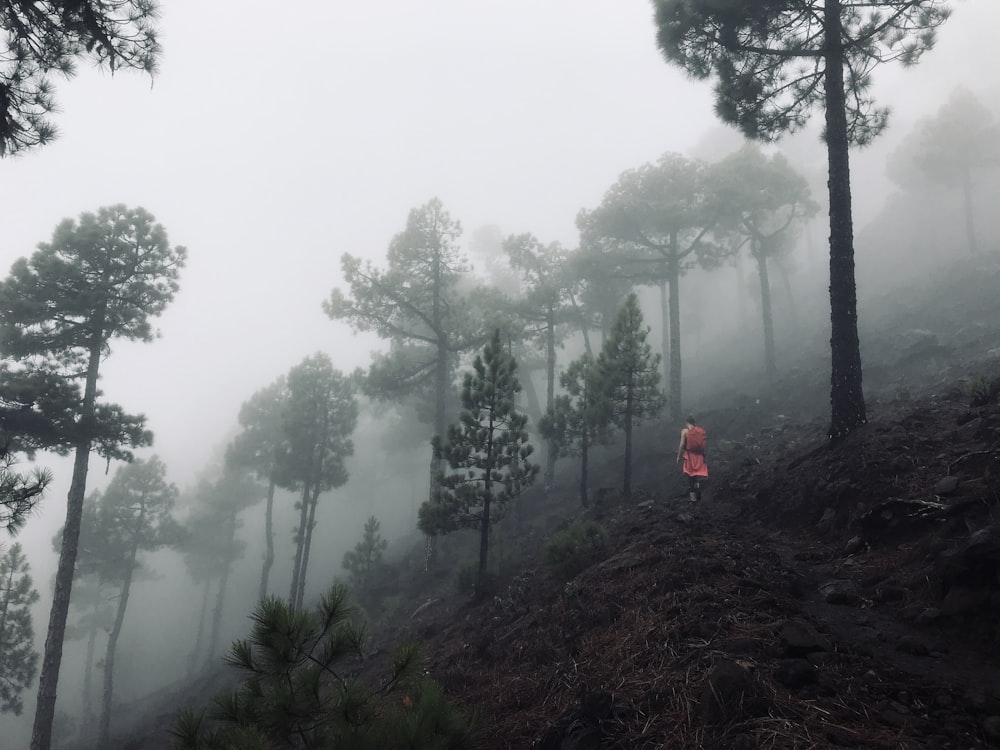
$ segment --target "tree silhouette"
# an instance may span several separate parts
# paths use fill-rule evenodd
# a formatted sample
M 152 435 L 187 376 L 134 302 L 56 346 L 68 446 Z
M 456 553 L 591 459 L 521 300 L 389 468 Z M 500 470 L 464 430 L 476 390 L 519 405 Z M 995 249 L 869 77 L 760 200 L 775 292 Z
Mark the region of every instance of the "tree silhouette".
M 103 518 L 99 526 L 106 534 L 106 538 L 96 540 L 98 544 L 110 549 L 117 549 L 120 554 L 106 572 L 107 577 L 113 576 L 119 583 L 116 612 L 108 637 L 104 666 L 103 692 L 98 741 L 98 747 L 109 747 L 115 663 L 118 641 L 123 627 L 135 571 L 140 562 L 138 553 L 152 550 L 179 542 L 180 529 L 172 514 L 178 490 L 166 481 L 166 467 L 157 457 L 153 456 L 148 461 L 136 460 L 119 468 L 98 502 L 99 514 Z
M 888 174 L 897 184 L 906 187 L 928 181 L 960 189 L 964 214 L 966 241 L 971 254 L 977 254 L 978 248 L 974 203 L 974 173 L 997 169 L 1000 165 L 1000 127 L 995 114 L 967 89 L 959 86 L 935 116 L 920 120 L 888 160 Z
M 527 440 L 526 417 L 514 408 L 514 398 L 521 388 L 516 372 L 516 361 L 505 349 L 498 329 L 480 354 L 476 356 L 472 372 L 465 373 L 461 393 L 462 411 L 459 423 L 450 425 L 446 442 L 436 441 L 436 449 L 447 462 L 452 471 L 441 477 L 439 492 L 419 507 L 419 527 L 425 534 L 434 535 L 464 528 L 478 529 L 480 537 L 477 595 L 482 593 L 487 567 L 490 528 L 499 520 L 508 504 L 535 481 L 539 467 L 529 461 L 533 448 Z
M 679 417 L 681 413 L 681 373 L 680 278 L 695 265 L 711 265 L 717 261 L 717 247 L 706 242 L 706 236 L 717 222 L 716 206 L 710 201 L 706 188 L 706 168 L 703 163 L 670 153 L 663 155 L 657 162 L 624 172 L 604 196 L 601 206 L 589 212 L 581 212 L 577 221 L 585 245 L 601 248 L 606 264 L 602 277 L 615 276 L 629 279 L 633 283 L 659 286 L 661 290 L 664 343 L 664 356 L 669 356 L 669 369 L 665 376 L 669 383 L 671 416 Z
M 405 229 L 391 240 L 387 254 L 388 266 L 385 271 L 346 253 L 342 258 L 343 275 L 350 289 L 349 296 L 336 288 L 323 305 L 328 317 L 346 321 L 357 330 L 373 332 L 390 342 L 389 352 L 376 358 L 369 371 L 367 390 L 372 396 L 396 399 L 417 394 L 421 402 L 429 404 L 432 435 L 443 436 L 446 428 L 448 400 L 458 356 L 481 344 L 483 337 L 470 303 L 459 283 L 467 270 L 465 260 L 456 243 L 462 231 L 460 223 L 452 220 L 439 199 L 433 199 L 425 205 L 410 211 Z M 429 481 L 432 488 L 439 469 L 438 463 L 432 456 Z
M 624 431 L 625 444 L 623 494 L 628 502 L 631 498 L 633 427 L 642 420 L 656 416 L 663 407 L 664 398 L 659 386 L 660 378 L 659 369 L 660 355 L 654 354 L 646 340 L 649 330 L 644 323 L 637 296 L 633 293 L 628 296 L 609 337 L 597 360 L 612 422 Z
M 21 545 L 14 543 L 0 558 L 0 711 L 20 715 L 24 709 L 21 694 L 31 683 L 37 670 L 38 655 L 34 648 L 34 635 L 30 608 L 40 597 L 34 588 L 29 573 L 30 568 L 24 556 Z
M 345 484 L 348 478 L 345 461 L 354 451 L 351 436 L 357 424 L 358 408 L 352 379 L 334 368 L 327 355 L 320 353 L 307 358 L 288 373 L 287 380 L 287 396 L 282 419 L 287 446 L 279 472 L 281 486 L 301 492 L 300 513 L 296 536 L 296 549 L 289 601 L 292 607 L 302 607 L 313 530 L 316 524 L 316 511 L 320 494 Z
M 74 466 L 67 502 L 67 513 L 41 673 L 31 749 L 49 750 L 57 687 L 91 449 L 109 458 L 129 458 L 129 448 L 150 443 L 151 435 L 143 429 L 143 418 L 125 415 L 119 407 L 97 403 L 100 363 L 110 350 L 111 342 L 118 339 L 150 341 L 155 335 L 151 322 L 173 298 L 178 289 L 177 278 L 186 258 L 186 249 L 169 245 L 165 230 L 146 210 L 118 205 L 82 214 L 77 222 L 68 218 L 58 225 L 50 242 L 40 244 L 36 254 L 16 261 L 7 280 L 0 284 L 0 342 L 5 355 L 19 361 L 28 372 L 48 371 L 48 378 L 75 385 L 59 388 L 64 400 L 47 404 L 51 440 L 74 451 Z
M 269 386 L 255 393 L 241 407 L 238 419 L 243 430 L 231 443 L 227 449 L 226 460 L 228 464 L 246 468 L 254 472 L 258 480 L 268 483 L 265 510 L 265 551 L 257 599 L 263 599 L 267 594 L 270 570 L 274 561 L 273 507 L 275 489 L 278 484 L 283 457 L 288 449 L 283 420 L 283 416 L 286 405 L 287 389 L 285 378 L 281 377 Z
M 724 121 L 737 125 L 748 137 L 770 139 L 803 126 L 813 108 L 823 108 L 829 169 L 831 346 L 831 439 L 838 440 L 866 421 L 857 315 L 849 145 L 869 143 L 886 125 L 887 111 L 876 107 L 869 92 L 873 68 L 893 60 L 913 65 L 934 42 L 934 32 L 950 14 L 945 0 L 876 0 L 861 4 L 844 0 L 792 0 L 749 2 L 742 0 L 654 0 L 658 44 L 665 57 L 699 79 L 715 76 L 716 112 Z
M 521 295 L 514 303 L 515 316 L 525 322 L 529 334 L 539 342 L 545 357 L 546 397 L 544 412 L 554 409 L 556 366 L 556 349 L 565 335 L 566 322 L 578 321 L 582 318 L 576 299 L 582 287 L 582 280 L 572 272 L 570 261 L 571 254 L 558 243 L 544 245 L 531 234 L 509 236 L 502 245 L 512 267 L 518 272 L 522 283 Z M 558 448 L 548 440 L 545 455 L 544 482 L 546 488 L 551 488 Z
M 458 750 L 473 747 L 474 724 L 448 702 L 439 686 L 426 676 L 423 656 L 415 642 L 404 643 L 392 656 L 386 675 L 376 682 L 355 674 L 351 660 L 364 657 L 365 631 L 350 619 L 353 613 L 344 588 L 336 585 L 322 598 L 314 610 L 297 610 L 274 596 L 259 602 L 251 616 L 253 627 L 249 638 L 232 643 L 226 661 L 243 675 L 239 686 L 234 692 L 218 697 L 209 711 L 184 711 L 172 730 L 176 750 L 232 750 L 236 748 L 350 748 L 354 750 L 376 750 L 380 748 L 448 748 Z
M 580 469 L 580 499 L 583 506 L 588 504 L 589 455 L 591 447 L 605 439 L 610 416 L 610 405 L 603 385 L 601 371 L 593 357 L 587 353 L 570 364 L 560 377 L 560 385 L 567 392 L 555 398 L 554 404 L 539 424 L 540 433 L 556 445 L 558 453 L 578 454 L 581 458 Z
M 349 572 L 349 581 L 360 597 L 367 595 L 371 584 L 372 575 L 382 564 L 383 554 L 389 542 L 380 535 L 380 523 L 376 517 L 372 516 L 365 523 L 362 539 L 350 550 L 343 555 L 342 567 Z
M 14 154 L 48 142 L 57 134 L 48 117 L 55 109 L 51 73 L 69 77 L 74 76 L 78 58 L 91 61 L 113 73 L 122 68 L 138 69 L 153 74 L 160 50 L 155 27 L 159 5 L 153 0 L 78 0 L 71 2 L 52 0 L 36 0 L 26 2 L 17 1 L 0 4 L 0 29 L 4 33 L 0 49 L 0 157 Z
M 819 207 L 810 199 L 807 180 L 795 171 L 782 155 L 765 156 L 757 145 L 749 144 L 711 167 L 709 182 L 725 228 L 748 241 L 750 253 L 757 266 L 760 287 L 765 369 L 768 375 L 773 375 L 777 370 L 768 260 L 778 256 L 789 248 L 788 236 L 795 224 L 815 214 Z

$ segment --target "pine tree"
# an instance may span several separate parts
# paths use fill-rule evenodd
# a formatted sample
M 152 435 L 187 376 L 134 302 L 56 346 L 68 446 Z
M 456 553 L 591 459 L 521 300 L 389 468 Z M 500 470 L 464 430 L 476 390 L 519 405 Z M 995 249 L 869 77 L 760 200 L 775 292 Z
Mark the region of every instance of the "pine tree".
M 362 539 L 355 545 L 354 549 L 345 553 L 342 563 L 342 567 L 349 572 L 349 581 L 351 585 L 359 595 L 367 594 L 373 573 L 381 566 L 384 552 L 389 542 L 380 535 L 380 523 L 376 517 L 372 516 L 365 523 Z
M 0 529 L 5 529 L 11 534 L 16 534 L 23 526 L 36 504 L 41 500 L 47 485 L 51 482 L 52 476 L 48 470 L 37 469 L 30 475 L 23 474 L 14 470 L 16 460 L 13 454 L 0 444 Z
M 827 150 L 830 235 L 831 399 L 830 439 L 839 440 L 866 421 L 858 324 L 849 146 L 869 144 L 885 127 L 889 110 L 876 106 L 870 92 L 874 68 L 893 60 L 911 66 L 934 44 L 936 31 L 950 15 L 948 0 L 790 0 L 749 2 L 745 0 L 653 0 L 658 45 L 665 57 L 698 78 L 715 77 L 716 114 L 725 121 L 738 126 L 747 137 L 770 140 L 803 127 L 813 109 L 821 109 L 825 117 L 824 139 Z
M 15 543 L 0 558 L 0 711 L 21 715 L 23 708 L 22 691 L 31 685 L 37 670 L 38 653 L 34 649 L 34 635 L 30 608 L 39 598 L 38 592 L 33 588 L 28 565 L 20 544 Z
M 515 410 L 514 399 L 521 388 L 516 372 L 516 360 L 506 351 L 497 328 L 481 354 L 476 356 L 472 371 L 465 374 L 461 393 L 462 411 L 459 424 L 450 425 L 446 443 L 435 442 L 436 449 L 451 467 L 451 472 L 441 476 L 439 492 L 419 508 L 419 527 L 425 534 L 434 535 L 466 528 L 478 529 L 480 533 L 480 549 L 477 592 L 481 592 L 486 575 L 490 529 L 501 517 L 508 504 L 535 481 L 540 467 L 528 460 L 533 451 L 525 429 L 527 417 Z
M 474 740 L 473 723 L 450 704 L 437 684 L 424 675 L 424 661 L 416 642 L 405 643 L 392 657 L 387 677 L 373 684 L 354 674 L 352 661 L 364 656 L 365 631 L 351 620 L 353 609 L 342 586 L 335 586 L 321 599 L 314 611 L 300 610 L 273 596 L 261 601 L 252 614 L 253 626 L 250 638 L 233 643 L 226 661 L 243 674 L 241 686 L 233 693 L 219 697 L 208 712 L 184 711 L 172 730 L 176 750 L 264 750 L 270 748 L 385 750 L 412 748 L 471 748 Z
M 354 451 L 351 436 L 357 424 L 358 410 L 352 378 L 335 369 L 327 355 L 318 353 L 307 358 L 289 372 L 283 422 L 287 449 L 282 455 L 279 485 L 301 492 L 295 554 L 289 601 L 292 606 L 302 607 L 313 531 L 316 525 L 316 512 L 320 494 L 346 484 L 348 477 L 345 461 Z
M 266 482 L 268 486 L 265 509 L 265 528 L 264 532 L 265 550 L 257 599 L 262 599 L 267 595 L 270 570 L 274 561 L 273 510 L 275 488 L 278 483 L 281 462 L 287 450 L 287 441 L 282 421 L 287 395 L 285 378 L 281 377 L 269 386 L 257 392 L 241 406 L 238 419 L 243 431 L 235 438 L 227 449 L 226 460 L 229 465 L 248 468 L 254 472 L 258 480 Z
M 560 383 L 566 393 L 555 398 L 553 407 L 549 410 L 539 424 L 539 430 L 543 437 L 552 441 L 558 452 L 580 456 L 580 499 L 583 506 L 588 505 L 588 481 L 590 448 L 606 439 L 610 416 L 610 403 L 607 399 L 601 379 L 601 372 L 592 356 L 585 354 L 570 364 L 560 377 Z
M 611 422 L 623 430 L 625 438 L 624 482 L 623 491 L 626 500 L 631 500 L 632 450 L 632 429 L 639 421 L 656 416 L 662 408 L 665 400 L 659 385 L 660 381 L 659 367 L 660 355 L 653 353 L 646 339 L 650 329 L 645 326 L 637 297 L 633 292 L 628 297 L 601 352 L 598 362 L 609 406 Z
M 187 258 L 184 247 L 170 247 L 165 229 L 146 210 L 117 205 L 82 214 L 77 222 L 68 218 L 58 225 L 50 242 L 42 243 L 31 258 L 15 261 L 8 279 L 0 284 L 0 346 L 3 354 L 16 360 L 30 383 L 45 381 L 54 384 L 61 399 L 52 401 L 40 387 L 35 389 L 47 407 L 41 414 L 47 446 L 74 451 L 74 466 L 67 499 L 66 519 L 40 678 L 31 750 L 49 750 L 60 666 L 91 451 L 110 459 L 130 458 L 130 449 L 152 442 L 142 417 L 126 415 L 119 406 L 99 403 L 98 382 L 101 364 L 115 340 L 151 341 L 156 335 L 151 321 L 168 306 L 178 289 L 177 277 Z
M 109 747 L 114 674 L 118 640 L 123 628 L 135 572 L 140 563 L 139 554 L 177 542 L 181 532 L 172 514 L 177 494 L 177 488 L 166 481 L 166 466 L 154 455 L 148 461 L 136 460 L 119 468 L 100 500 L 98 513 L 102 518 L 101 528 L 106 531 L 107 537 L 97 540 L 100 545 L 119 550 L 120 554 L 107 566 L 106 577 L 115 579 L 119 586 L 115 618 L 109 633 L 103 666 L 104 676 L 98 747 Z
M 153 0 L 117 0 L 113 2 L 34 0 L 30 2 L 4 2 L 0 7 L 0 60 L 4 61 L 0 73 L 0 158 L 47 143 L 57 134 L 48 117 L 55 109 L 51 74 L 56 73 L 65 78 L 75 74 L 78 60 L 86 60 L 112 72 L 122 69 L 138 69 L 153 74 L 160 51 L 156 29 L 158 3 Z

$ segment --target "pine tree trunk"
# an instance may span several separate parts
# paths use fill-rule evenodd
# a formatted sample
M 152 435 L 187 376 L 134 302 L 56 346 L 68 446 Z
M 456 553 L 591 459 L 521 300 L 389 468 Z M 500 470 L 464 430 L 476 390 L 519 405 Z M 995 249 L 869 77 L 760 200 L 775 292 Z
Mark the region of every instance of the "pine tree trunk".
M 630 370 L 627 374 L 626 387 L 625 419 L 624 428 L 625 438 L 624 483 L 623 495 L 626 503 L 631 502 L 632 496 L 631 481 L 632 477 L 632 437 L 634 402 L 634 385 L 633 374 Z
M 544 414 L 538 396 L 533 379 L 527 372 L 523 380 L 523 390 L 527 403 L 527 409 L 534 415 L 533 419 L 536 421 L 540 416 Z
M 670 369 L 669 388 L 670 414 L 673 419 L 679 419 L 681 415 L 681 363 L 680 320 L 679 288 L 680 268 L 678 254 L 676 233 L 672 233 L 671 237 L 670 254 L 668 269 L 670 320 Z
M 88 637 L 83 685 L 83 724 L 86 730 L 91 724 L 93 717 L 92 678 L 94 655 L 98 628 L 97 623 L 97 615 L 99 608 L 99 604 L 95 604 L 93 612 L 94 617 Z
M 210 662 L 215 657 L 221 630 L 221 622 L 225 598 L 232 561 L 236 521 L 235 512 L 229 519 L 228 535 L 225 542 L 226 556 L 226 562 L 220 578 L 213 618 L 207 657 Z
M 265 554 L 258 593 L 258 601 L 263 600 L 267 595 L 269 574 L 274 562 L 273 525 L 273 503 L 276 484 L 273 472 L 270 477 L 265 510 Z
M 858 333 L 849 150 L 844 73 L 845 58 L 841 24 L 842 0 L 825 0 L 824 26 L 826 55 L 825 88 L 826 118 L 826 136 L 829 165 L 830 270 L 831 330 L 831 423 L 828 434 L 832 440 L 839 440 L 866 421 L 865 403 L 862 388 L 862 371 Z
M 570 292 L 570 299 L 572 307 L 580 325 L 580 329 L 584 343 L 586 352 L 592 356 L 594 356 L 589 334 L 586 315 L 582 313 L 576 300 L 574 295 Z
M 661 318 L 662 323 L 661 332 L 661 345 L 662 355 L 663 377 L 664 383 L 670 383 L 670 322 L 671 318 L 670 313 L 670 296 L 668 292 L 666 280 L 662 280 L 658 285 L 660 296 Z
M 554 406 L 556 358 L 555 331 L 555 313 L 554 306 L 550 304 L 547 311 L 546 320 L 546 413 L 552 413 Z M 546 492 L 550 491 L 554 482 L 555 466 L 557 455 L 557 449 L 555 440 L 551 439 L 547 442 L 546 451 L 546 459 L 544 477 L 544 487 Z
M 300 503 L 300 516 L 298 530 L 295 538 L 296 542 L 296 549 L 294 561 L 292 578 L 289 596 L 289 606 L 294 608 L 296 605 L 299 579 L 301 568 L 306 529 L 308 518 L 310 491 L 310 484 L 306 481 Z
M 581 436 L 581 468 L 580 493 L 581 505 L 585 508 L 588 504 L 588 473 L 589 469 L 588 465 L 589 457 L 589 428 L 585 427 Z
M 969 250 L 972 255 L 978 254 L 978 244 L 974 218 L 972 181 L 970 171 L 967 167 L 962 170 L 962 180 L 963 202 L 966 231 Z
M 476 597 L 478 598 L 483 595 L 487 569 L 489 544 L 490 520 L 492 493 L 492 471 L 494 463 L 493 458 L 494 445 L 493 438 L 493 432 L 495 424 L 491 415 L 488 427 L 488 435 L 486 447 L 486 459 L 484 469 L 484 486 L 483 509 L 480 530 L 480 555 L 476 589 Z
M 98 749 L 103 750 L 110 750 L 110 727 L 113 693 L 113 685 L 114 667 L 117 644 L 122 628 L 130 593 L 130 589 L 138 550 L 138 542 L 134 542 L 126 566 L 116 614 L 112 629 L 109 633 L 104 664 L 104 672 L 101 717 L 100 716 Z
M 67 501 L 67 508 L 43 658 L 30 750 L 50 750 L 60 668 L 73 579 L 78 550 L 91 445 L 90 431 L 94 421 L 102 339 L 96 337 L 90 351 L 80 422 L 84 436 L 75 447 L 74 465 Z M 103 330 L 103 316 L 98 316 L 97 330 Z
M 310 552 L 312 532 L 315 526 L 315 518 L 316 508 L 318 504 L 319 489 L 318 486 L 314 489 L 310 501 L 309 516 L 307 524 L 305 543 L 303 549 L 302 562 L 299 574 L 298 583 L 298 589 L 296 599 L 296 607 L 300 609 L 303 607 L 306 575 Z
M 767 261 L 768 248 L 764 239 L 755 240 L 757 251 L 751 250 L 757 262 L 758 273 L 760 285 L 762 320 L 763 327 L 765 372 L 769 376 L 773 376 L 776 372 L 776 361 L 771 294 Z
M 204 625 L 207 618 L 207 613 L 210 590 L 210 579 L 206 578 L 203 586 L 202 605 L 201 603 L 199 622 L 194 646 L 189 657 L 188 677 L 195 675 L 195 666 L 202 647 L 204 631 Z
M 737 252 L 734 265 L 736 271 L 737 281 L 737 286 L 736 295 L 738 304 L 739 326 L 740 333 L 744 336 L 748 335 L 748 329 L 749 313 L 747 309 L 747 297 L 743 263 L 743 253 Z

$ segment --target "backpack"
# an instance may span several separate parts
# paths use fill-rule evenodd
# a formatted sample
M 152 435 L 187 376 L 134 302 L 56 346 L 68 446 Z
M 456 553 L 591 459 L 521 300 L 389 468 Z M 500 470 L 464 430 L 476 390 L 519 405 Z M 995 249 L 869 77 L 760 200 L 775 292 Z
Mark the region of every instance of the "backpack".
M 692 453 L 700 454 L 704 454 L 706 443 L 706 432 L 702 427 L 696 426 L 689 428 L 686 436 L 685 445 L 686 450 Z

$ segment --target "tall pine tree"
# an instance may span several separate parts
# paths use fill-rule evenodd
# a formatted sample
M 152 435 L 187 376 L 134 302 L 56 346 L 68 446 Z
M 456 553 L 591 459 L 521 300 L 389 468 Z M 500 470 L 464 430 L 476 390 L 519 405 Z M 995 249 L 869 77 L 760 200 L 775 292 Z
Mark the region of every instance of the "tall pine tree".
M 749 2 L 742 0 L 653 0 L 658 44 L 665 57 L 698 78 L 716 77 L 716 112 L 723 120 L 736 125 L 749 137 L 770 140 L 803 126 L 813 108 L 824 110 L 828 173 L 830 244 L 831 372 L 831 439 L 838 440 L 866 421 L 858 324 L 849 146 L 867 144 L 884 129 L 889 112 L 876 106 L 870 94 L 873 69 L 884 63 L 897 60 L 905 65 L 913 64 L 934 45 L 936 29 L 950 16 L 947 0 L 876 0 L 860 3 L 849 0 L 792 0 Z
M 628 297 L 601 352 L 598 361 L 612 422 L 624 432 L 625 444 L 623 493 L 627 501 L 632 498 L 633 427 L 642 420 L 657 416 L 664 404 L 664 397 L 660 388 L 660 355 L 653 353 L 647 339 L 649 328 L 645 326 L 637 295 L 632 293 Z
M 91 450 L 111 458 L 129 457 L 128 448 L 151 443 L 152 436 L 143 429 L 143 418 L 126 416 L 119 407 L 97 402 L 100 365 L 115 340 L 151 341 L 156 335 L 151 321 L 166 308 L 178 290 L 177 277 L 187 258 L 184 247 L 170 247 L 165 229 L 146 210 L 117 205 L 82 214 L 77 221 L 68 218 L 58 225 L 50 242 L 40 244 L 37 253 L 14 263 L 9 278 L 0 285 L 0 346 L 4 355 L 19 361 L 27 372 L 50 371 L 59 379 L 82 385 L 82 394 L 69 392 L 73 397 L 51 405 L 52 423 L 62 426 L 56 439 L 74 451 L 74 465 L 67 501 L 67 513 L 41 672 L 31 749 L 49 750 L 60 666 Z
M 498 328 L 473 364 L 473 371 L 465 373 L 461 393 L 462 411 L 459 423 L 449 426 L 446 442 L 435 441 L 436 450 L 449 465 L 451 472 L 441 475 L 439 492 L 419 508 L 419 528 L 428 535 L 447 533 L 462 528 L 479 529 L 480 539 L 477 592 L 481 592 L 487 569 L 490 528 L 501 518 L 508 504 L 535 481 L 540 467 L 528 460 L 533 451 L 525 429 L 527 417 L 515 410 L 514 400 L 521 387 L 516 373 L 517 363 L 506 349 Z

